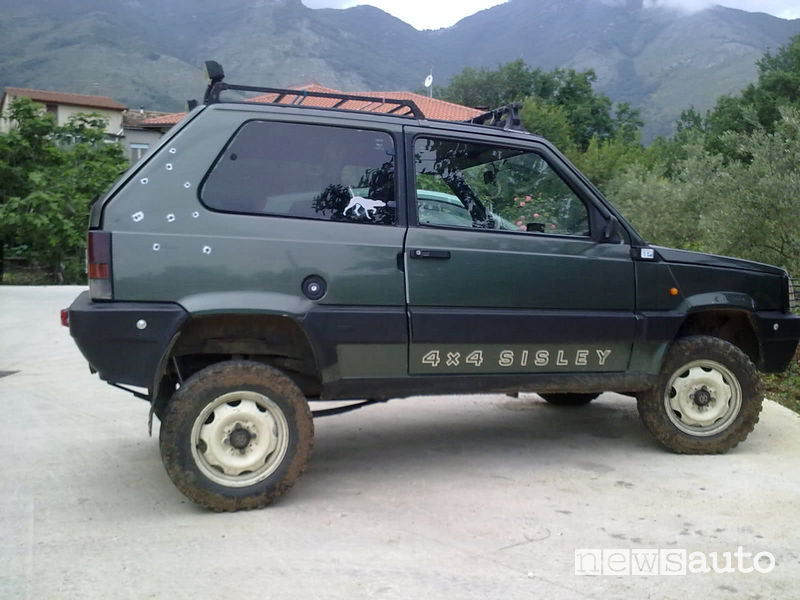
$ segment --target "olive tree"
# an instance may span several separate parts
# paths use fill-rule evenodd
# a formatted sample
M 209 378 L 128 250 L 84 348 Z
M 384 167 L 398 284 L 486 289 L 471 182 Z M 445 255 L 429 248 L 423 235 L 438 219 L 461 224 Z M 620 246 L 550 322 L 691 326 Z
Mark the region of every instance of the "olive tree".
M 743 158 L 726 160 L 724 156 L 707 151 L 699 140 L 686 146 L 686 157 L 675 164 L 670 179 L 658 170 L 635 165 L 613 179 L 606 188 L 609 197 L 649 241 L 666 245 L 732 255 L 782 266 L 800 274 L 800 204 L 797 200 L 797 191 L 800 187 L 800 111 L 791 107 L 781 107 L 781 120 L 775 123 L 773 132 L 761 127 L 749 133 L 727 132 L 721 138 Z

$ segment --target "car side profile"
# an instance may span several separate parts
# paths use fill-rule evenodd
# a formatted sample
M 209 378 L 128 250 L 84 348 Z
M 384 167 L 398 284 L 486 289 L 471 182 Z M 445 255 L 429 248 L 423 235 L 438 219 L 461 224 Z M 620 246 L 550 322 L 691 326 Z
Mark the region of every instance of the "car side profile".
M 536 392 L 555 405 L 585 405 L 604 390 L 635 395 L 643 424 L 664 447 L 679 453 L 720 453 L 744 440 L 757 422 L 762 400 L 758 373 L 785 370 L 800 339 L 800 316 L 793 313 L 795 293 L 790 275 L 773 265 L 649 245 L 595 187 L 547 140 L 522 130 L 515 104 L 458 123 L 426 119 L 413 102 L 228 84 L 218 63 L 208 62 L 210 83 L 204 99 L 92 207 L 88 238 L 89 288 L 67 309 L 70 332 L 92 368 L 105 381 L 145 399 L 161 423 L 159 441 L 163 462 L 173 482 L 189 499 L 217 511 L 264 507 L 291 487 L 310 459 L 314 419 L 308 401 L 354 401 L 344 409 L 411 395 Z M 228 90 L 262 94 L 251 101 L 220 101 Z M 303 105 L 311 97 L 324 107 Z

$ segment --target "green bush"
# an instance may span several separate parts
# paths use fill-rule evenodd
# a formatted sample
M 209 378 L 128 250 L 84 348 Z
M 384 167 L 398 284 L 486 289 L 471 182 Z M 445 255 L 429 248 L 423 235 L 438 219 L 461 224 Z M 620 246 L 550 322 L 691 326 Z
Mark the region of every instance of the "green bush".
M 20 256 L 39 266 L 47 272 L 52 283 L 79 283 L 85 281 L 83 266 L 87 222 L 90 202 L 107 188 L 126 165 L 123 149 L 119 143 L 108 143 L 105 131 L 106 121 L 98 115 L 82 114 L 74 115 L 66 125 L 58 126 L 52 116 L 44 112 L 41 106 L 26 98 L 19 98 L 10 105 L 10 116 L 15 125 L 9 133 L 0 135 L 0 247 L 22 248 Z
M 750 133 L 727 132 L 723 138 L 729 146 L 735 145 L 749 159 L 727 160 L 721 155 L 708 152 L 698 143 L 686 147 L 686 157 L 674 164 L 672 179 L 658 170 L 635 164 L 613 178 L 605 188 L 609 197 L 645 238 L 654 243 L 688 249 L 731 255 L 781 266 L 796 274 L 800 272 L 800 205 L 797 195 L 800 188 L 800 170 L 796 161 L 800 153 L 800 111 L 792 108 L 782 108 L 782 118 L 771 133 L 760 127 Z

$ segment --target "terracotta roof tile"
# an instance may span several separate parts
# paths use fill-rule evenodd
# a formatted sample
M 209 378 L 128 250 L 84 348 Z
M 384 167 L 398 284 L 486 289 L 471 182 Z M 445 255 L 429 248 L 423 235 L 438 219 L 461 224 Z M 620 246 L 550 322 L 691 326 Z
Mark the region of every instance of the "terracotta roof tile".
M 345 92 L 355 95 L 359 95 L 396 100 L 400 99 L 413 101 L 428 119 L 459 121 L 467 120 L 479 115 L 483 111 L 410 92 L 400 91 L 381 91 L 379 92 Z M 397 106 L 390 103 L 384 106 L 373 103 L 366 103 L 362 101 L 349 101 L 338 108 L 353 110 L 364 110 L 368 112 L 389 112 Z M 187 113 L 176 113 L 161 117 L 143 120 L 140 124 L 153 126 L 177 124 Z M 336 99 L 313 97 L 308 97 L 303 101 L 302 106 L 312 107 L 331 108 L 340 101 Z M 306 85 L 292 86 L 287 89 L 339 94 L 344 92 L 315 83 Z M 274 102 L 278 96 L 273 93 L 248 99 L 249 102 Z M 288 95 L 281 100 L 281 104 L 290 104 L 298 98 L 294 96 Z
M 157 126 L 172 125 L 176 124 L 186 116 L 187 112 L 182 112 L 180 113 L 172 113 L 146 119 L 139 121 L 139 125 L 146 126 Z
M 431 119 L 458 121 L 466 120 L 479 115 L 481 111 L 460 105 L 406 91 L 367 91 L 363 92 L 349 92 L 350 94 L 397 100 L 412 100 L 422 112 L 426 118 Z M 350 101 L 338 107 L 343 109 L 356 110 L 365 110 L 371 112 L 389 112 L 397 106 L 390 104 L 385 107 L 371 103 L 366 103 L 362 101 Z M 303 106 L 326 107 L 331 108 L 340 101 L 335 99 L 308 97 L 303 102 Z M 344 93 L 315 83 L 307 86 L 293 86 L 289 89 L 303 90 L 328 93 Z M 274 102 L 277 97 L 275 94 L 267 94 L 250 99 L 251 102 Z M 287 96 L 280 103 L 289 104 L 297 98 L 295 97 Z
M 37 102 L 46 103 L 54 103 L 93 108 L 101 108 L 115 110 L 126 110 L 127 107 L 109 97 L 32 89 L 13 87 L 5 87 L 5 95 L 20 97 L 27 97 Z
M 482 111 L 461 105 L 441 100 L 410 92 L 395 92 L 388 91 L 384 92 L 373 92 L 368 95 L 396 99 L 405 99 L 414 101 L 423 113 L 427 119 L 433 119 L 455 121 L 461 121 L 470 119 L 483 113 Z
M 127 110 L 123 115 L 123 126 L 128 127 L 135 127 L 140 126 L 141 123 L 147 120 L 171 115 L 173 113 L 169 113 L 161 111 L 139 110 Z

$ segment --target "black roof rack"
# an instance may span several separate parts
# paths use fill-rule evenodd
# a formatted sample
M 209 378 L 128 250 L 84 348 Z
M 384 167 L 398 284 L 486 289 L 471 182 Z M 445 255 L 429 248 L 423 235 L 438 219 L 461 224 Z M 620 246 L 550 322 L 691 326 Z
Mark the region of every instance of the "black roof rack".
M 466 121 L 465 122 L 470 123 L 498 127 L 505 130 L 526 131 L 521 122 L 520 113 L 522 106 L 521 102 L 514 102 L 487 112 Z
M 312 108 L 321 108 L 375 112 L 379 107 L 394 106 L 391 110 L 383 111 L 383 114 L 393 114 L 401 116 L 409 116 L 421 119 L 426 117 L 413 101 L 404 99 L 394 99 L 370 96 L 354 95 L 341 92 L 318 92 L 314 91 L 230 84 L 223 81 L 224 73 L 220 64 L 214 61 L 205 61 L 206 71 L 210 81 L 204 97 L 204 104 L 211 104 L 220 102 L 220 93 L 226 90 L 256 92 L 276 95 L 275 100 L 258 103 L 283 106 L 302 106 L 308 97 L 338 100 L 333 106 Z M 347 102 L 364 102 L 360 107 L 344 107 Z M 284 102 L 287 98 L 292 99 L 288 102 Z

